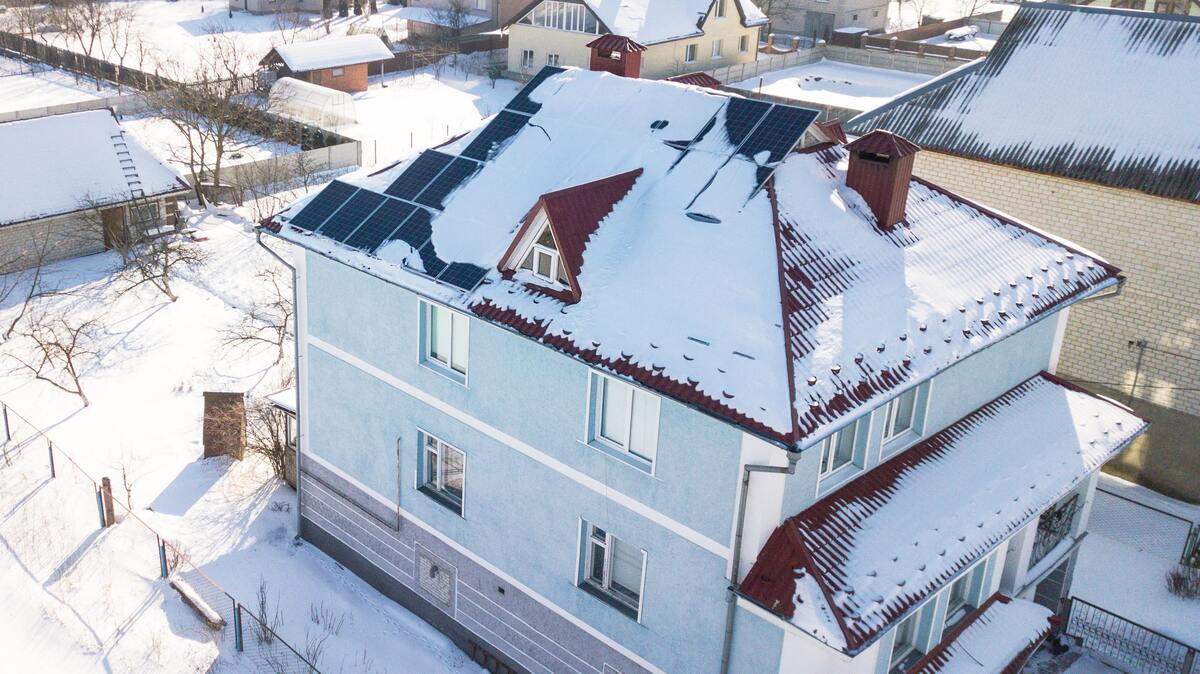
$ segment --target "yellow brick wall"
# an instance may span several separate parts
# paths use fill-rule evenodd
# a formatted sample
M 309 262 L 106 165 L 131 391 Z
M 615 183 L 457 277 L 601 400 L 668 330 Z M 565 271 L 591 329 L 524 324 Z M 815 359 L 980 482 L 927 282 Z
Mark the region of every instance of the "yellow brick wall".
M 1158 350 L 1145 351 L 1136 396 L 1194 415 L 1200 415 L 1200 390 L 1187 391 L 1178 389 L 1200 389 L 1200 205 L 1020 170 L 924 150 L 917 155 L 914 172 L 921 177 L 1093 251 L 1122 269 L 1128 279 L 1121 297 L 1076 305 L 1071 312 L 1059 372 L 1076 379 L 1116 383 L 1110 387 L 1127 393 L 1134 376 L 1138 350 L 1128 342 L 1145 339 Z

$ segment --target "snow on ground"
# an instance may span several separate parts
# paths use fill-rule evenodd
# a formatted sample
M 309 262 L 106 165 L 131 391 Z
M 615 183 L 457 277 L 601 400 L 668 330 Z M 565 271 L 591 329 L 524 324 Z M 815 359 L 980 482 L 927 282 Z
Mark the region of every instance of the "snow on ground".
M 1019 7 L 1019 3 L 999 2 L 977 4 L 975 0 L 917 0 L 913 1 L 891 0 L 888 10 L 888 32 L 917 27 L 921 15 L 938 17 L 944 20 L 948 20 L 962 17 L 975 6 L 974 14 L 988 13 L 998 11 L 1002 12 L 1003 20 L 1009 20 Z
M 763 76 L 730 85 L 739 89 L 755 91 L 805 102 L 863 111 L 875 108 L 906 90 L 927 82 L 932 76 L 846 63 L 823 59 L 816 62 L 772 72 Z
M 88 78 L 78 77 L 71 73 L 42 64 L 33 64 L 0 56 L 0 113 L 89 101 L 118 95 L 117 88 L 105 82 L 98 89 L 95 81 Z
M 982 33 L 978 33 L 969 39 L 953 40 L 944 35 L 945 34 L 918 41 L 926 44 L 977 50 L 986 52 L 991 50 L 999 38 L 999 35 L 995 35 Z
M 189 175 L 190 157 L 187 134 L 165 118 L 151 114 L 140 114 L 121 118 L 122 127 L 158 158 L 172 166 L 183 175 Z M 301 151 L 299 146 L 277 141 L 270 141 L 248 133 L 237 134 L 232 145 L 226 145 L 223 167 Z M 210 145 L 206 153 L 206 164 L 212 166 L 215 148 Z
M 148 286 L 122 294 L 110 275 L 116 256 L 102 254 L 51 265 L 47 278 L 65 294 L 41 300 L 40 306 L 69 315 L 102 309 L 107 320 L 100 360 L 84 372 L 84 387 L 93 404 L 83 408 L 78 399 L 20 374 L 0 373 L 0 398 L 45 430 L 60 450 L 74 457 L 90 476 L 111 476 L 119 500 L 125 500 L 120 468 L 128 470 L 135 513 L 181 547 L 213 579 L 254 611 L 260 581 L 266 579 L 270 604 L 281 611 L 280 635 L 301 650 L 314 628 L 309 606 L 346 618 L 340 631 L 328 641 L 322 662 L 324 671 L 480 671 L 439 632 L 381 595 L 309 545 L 295 542 L 295 497 L 262 460 L 201 459 L 202 390 L 238 390 L 266 394 L 280 387 L 274 352 L 232 350 L 221 345 L 221 330 L 265 291 L 255 272 L 274 264 L 235 215 L 228 219 L 213 212 L 193 217 L 211 257 L 204 268 L 175 283 L 179 299 L 173 303 Z M 172 590 L 158 580 L 154 539 L 130 519 L 101 532 L 90 484 L 81 482 L 59 454 L 59 479 L 45 481 L 44 443 L 25 451 L 33 468 L 23 473 L 0 463 L 0 587 L 5 587 L 5 610 L 0 613 L 0 649 L 20 652 L 30 665 L 21 671 L 206 671 L 218 656 L 212 635 Z M 11 301 L 0 306 L 0 323 L 6 324 L 17 310 Z M 0 347 L 9 355 L 27 348 L 18 338 Z M 243 671 L 237 660 L 221 654 L 225 670 Z

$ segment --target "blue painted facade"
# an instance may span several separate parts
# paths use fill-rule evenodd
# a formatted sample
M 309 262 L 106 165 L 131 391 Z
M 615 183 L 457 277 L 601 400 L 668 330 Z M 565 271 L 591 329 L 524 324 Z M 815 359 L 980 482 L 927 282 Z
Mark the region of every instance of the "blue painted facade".
M 302 314 L 308 343 L 304 346 L 305 450 L 510 576 L 545 599 L 665 672 L 712 672 L 718 670 L 724 626 L 728 564 L 742 460 L 743 430 L 665 397 L 661 402 L 657 457 L 653 475 L 588 445 L 589 366 L 502 328 L 471 317 L 470 363 L 465 385 L 420 362 L 419 298 L 413 293 L 311 252 L 305 254 Z M 932 434 L 1050 365 L 1056 322 L 1052 317 L 958 364 L 932 380 L 924 432 Z M 580 521 L 595 523 L 647 552 L 640 621 L 632 619 L 578 587 Z M 466 458 L 463 516 L 417 490 L 418 433 L 428 432 L 464 451 Z M 784 627 L 739 608 L 732 669 L 737 672 L 779 672 Z M 787 480 L 778 516 L 791 516 L 816 500 L 819 451 L 805 451 L 795 474 Z M 876 465 L 881 424 L 873 424 L 864 470 Z M 625 497 L 644 505 L 641 513 L 627 505 Z M 718 553 L 694 542 L 706 538 Z M 753 560 L 743 560 L 743 574 Z

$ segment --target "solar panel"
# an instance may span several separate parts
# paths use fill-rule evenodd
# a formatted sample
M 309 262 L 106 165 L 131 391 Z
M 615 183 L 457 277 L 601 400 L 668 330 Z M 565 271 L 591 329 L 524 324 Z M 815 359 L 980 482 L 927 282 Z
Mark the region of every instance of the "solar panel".
M 817 116 L 818 111 L 784 105 L 775 105 L 759 125 L 741 145 L 737 152 L 752 160 L 763 151 L 769 152 L 769 156 L 765 163 L 774 164 L 781 162 L 800 140 L 804 132 Z
M 541 108 L 541 104 L 536 103 L 529 99 L 529 95 L 548 78 L 565 70 L 561 67 L 545 66 L 538 74 L 534 76 L 510 102 L 505 109 L 530 114 L 536 114 Z
M 288 223 L 294 226 L 310 231 L 314 231 L 335 211 L 340 207 L 359 189 L 344 182 L 335 180 L 326 187 L 295 216 Z
M 726 106 L 725 123 L 726 133 L 730 143 L 736 147 L 741 144 L 747 136 L 771 109 L 773 105 L 762 101 L 739 98 L 730 98 Z
M 480 169 L 480 164 L 472 160 L 456 157 L 417 197 L 415 201 L 420 204 L 439 209 L 443 209 L 443 202 L 448 195 L 472 176 Z
M 346 245 L 369 252 L 374 252 L 405 219 L 409 217 L 416 208 L 411 204 L 395 199 L 387 198 L 382 204 L 362 225 L 347 238 Z
M 427 150 L 417 157 L 385 191 L 388 195 L 408 200 L 412 200 L 423 189 L 451 162 L 453 156 L 431 150 Z
M 466 290 L 472 290 L 488 273 L 488 269 L 471 264 L 455 262 L 448 265 L 443 271 L 438 278 L 444 282 Z
M 430 211 L 422 208 L 414 208 L 412 213 L 398 229 L 391 233 L 387 240 L 401 240 L 415 248 L 419 248 L 430 239 L 432 232 Z
M 387 198 L 369 190 L 359 189 L 341 208 L 328 218 L 317 232 L 323 236 L 342 242 L 362 224 Z
M 530 119 L 526 116 L 505 110 L 500 112 L 485 128 L 464 150 L 460 155 L 473 159 L 484 161 L 498 154 L 508 140 L 517 134 Z
M 447 263 L 439 258 L 436 253 L 433 244 L 429 241 L 417 251 L 420 257 L 425 270 L 425 274 L 431 277 L 435 278 L 447 267 Z

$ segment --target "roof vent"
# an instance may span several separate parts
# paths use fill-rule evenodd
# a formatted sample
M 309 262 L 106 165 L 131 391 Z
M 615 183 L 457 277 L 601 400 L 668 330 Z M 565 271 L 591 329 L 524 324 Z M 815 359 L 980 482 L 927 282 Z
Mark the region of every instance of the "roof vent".
M 918 146 L 902 137 L 887 131 L 876 130 L 844 146 L 851 153 L 845 183 L 860 194 L 875 216 L 880 229 L 888 230 L 905 218 L 905 211 L 915 152 L 921 150 Z
M 696 221 L 712 224 L 717 224 L 721 223 L 721 220 L 712 215 L 691 211 L 686 212 L 687 217 Z
M 666 120 L 657 120 L 651 123 L 651 129 L 656 130 L 660 130 L 667 127 L 670 121 Z

